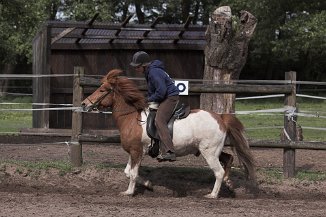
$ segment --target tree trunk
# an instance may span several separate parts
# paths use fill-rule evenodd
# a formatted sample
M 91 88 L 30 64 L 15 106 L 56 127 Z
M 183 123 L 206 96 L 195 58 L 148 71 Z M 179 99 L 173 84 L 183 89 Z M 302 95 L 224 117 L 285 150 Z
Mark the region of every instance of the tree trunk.
M 183 0 L 181 1 L 182 15 L 182 19 L 183 23 L 185 23 L 190 13 L 191 6 L 192 2 L 191 0 Z
M 141 3 L 140 5 L 137 1 L 135 4 L 136 12 L 136 13 L 138 20 L 139 24 L 144 24 L 145 22 L 145 16 L 141 9 Z
M 246 11 L 240 11 L 240 19 L 238 23 L 232 22 L 232 16 L 230 6 L 223 6 L 215 10 L 211 16 L 211 20 L 205 34 L 206 36 L 207 44 L 205 50 L 205 59 L 204 80 L 209 80 L 211 84 L 226 83 L 232 83 L 232 80 L 238 80 L 242 69 L 246 62 L 248 50 L 248 45 L 256 26 L 257 20 L 253 15 Z M 201 100 L 200 98 L 201 108 L 204 109 L 214 111 L 220 113 L 234 113 L 234 104 L 235 94 L 201 94 Z
M 9 80 L 8 78 L 2 78 L 4 79 L 0 79 L 0 97 L 3 97 L 7 95 L 8 86 Z M 13 74 L 13 73 L 15 69 L 15 65 L 11 64 L 5 64 L 3 68 L 3 74 Z
M 194 17 L 192 21 L 193 24 L 196 25 L 199 17 L 199 12 L 200 4 L 199 0 L 194 1 L 197 2 L 195 4 L 194 13 Z

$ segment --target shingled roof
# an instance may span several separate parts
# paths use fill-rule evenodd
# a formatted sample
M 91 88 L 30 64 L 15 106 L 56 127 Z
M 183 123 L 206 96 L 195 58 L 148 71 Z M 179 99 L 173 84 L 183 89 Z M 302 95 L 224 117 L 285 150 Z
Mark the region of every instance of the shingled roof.
M 130 24 L 126 21 L 122 24 L 98 22 L 91 21 L 87 22 L 71 22 L 49 21 L 46 25 L 50 27 L 51 39 L 51 49 L 136 49 L 140 48 L 145 49 L 180 49 L 203 50 L 206 43 L 205 36 L 206 26 L 200 25 L 192 25 L 189 20 L 184 24 L 158 24 L 157 20 L 152 24 Z

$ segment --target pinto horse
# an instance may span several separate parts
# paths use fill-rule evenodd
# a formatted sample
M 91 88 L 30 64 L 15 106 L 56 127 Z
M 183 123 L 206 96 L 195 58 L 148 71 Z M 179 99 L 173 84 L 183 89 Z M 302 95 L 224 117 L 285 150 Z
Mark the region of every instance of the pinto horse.
M 146 100 L 143 94 L 132 80 L 121 76 L 122 70 L 114 69 L 109 72 L 101 81 L 102 85 L 82 102 L 82 106 L 85 111 L 89 111 L 94 109 L 110 107 L 120 133 L 122 147 L 129 155 L 129 160 L 124 171 L 126 175 L 130 180 L 127 191 L 120 193 L 126 195 L 134 195 L 136 182 L 141 184 L 152 190 L 152 185 L 150 181 L 140 177 L 139 172 L 140 165 L 143 157 L 146 152 L 151 141 L 146 132 L 146 126 L 145 124 L 148 112 Z M 255 171 L 254 160 L 244 133 L 244 128 L 240 121 L 233 115 L 227 114 L 219 114 L 199 109 L 192 110 L 187 118 L 175 121 L 173 131 L 173 142 L 177 157 L 183 156 L 191 154 L 197 155 L 199 152 L 204 157 L 207 163 L 214 173 L 216 180 L 211 193 L 206 195 L 207 198 L 217 198 L 225 172 L 219 160 L 220 155 L 227 137 L 235 150 L 240 161 L 244 166 L 249 179 L 255 181 Z

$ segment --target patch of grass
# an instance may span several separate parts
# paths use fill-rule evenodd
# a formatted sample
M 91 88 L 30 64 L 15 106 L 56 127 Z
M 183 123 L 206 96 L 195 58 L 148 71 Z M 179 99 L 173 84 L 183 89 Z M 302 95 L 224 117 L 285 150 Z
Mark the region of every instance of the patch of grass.
M 19 132 L 21 128 L 31 128 L 32 126 L 32 111 L 17 111 L 11 110 L 13 111 L 1 111 L 0 114 L 0 132 Z M 3 98 L 0 98 L 0 102 L 3 103 L 20 103 L 22 104 L 4 105 L 0 105 L 0 109 L 31 109 L 32 107 L 32 97 L 7 97 Z
M 271 183 L 281 183 L 283 180 L 283 174 L 281 170 L 276 168 L 262 168 L 257 171 L 264 177 L 264 181 L 270 184 Z
M 303 133 L 304 140 L 309 141 L 326 141 L 326 135 L 324 131 L 308 129 L 304 129 L 306 127 L 322 128 L 326 128 L 325 119 L 319 116 L 326 116 L 326 105 L 325 100 L 318 100 L 302 98 L 297 98 L 297 105 L 299 112 L 303 112 L 308 114 L 315 115 L 312 117 L 307 117 L 299 116 L 297 120 L 297 124 L 303 127 Z M 257 114 L 241 115 L 237 115 L 237 116 L 245 126 L 248 137 L 254 139 L 279 139 L 284 123 L 284 117 L 283 113 L 269 113 L 264 114 L 258 113 Z M 284 107 L 283 98 L 279 98 L 277 99 L 269 99 L 247 100 L 242 100 L 236 101 L 236 111 L 251 111 L 267 109 L 278 109 Z
M 324 172 L 305 171 L 298 171 L 295 177 L 300 180 L 315 181 L 326 181 L 326 173 Z
M 100 169 L 111 169 L 109 168 L 121 169 L 126 167 L 126 164 L 122 164 L 106 163 L 98 163 L 100 164 L 96 164 L 95 167 L 95 168 Z
M 283 181 L 284 179 L 283 173 L 281 169 L 275 168 L 261 168 L 257 171 L 264 177 L 264 181 L 268 183 L 279 183 Z M 297 171 L 297 172 L 294 178 L 295 179 L 300 182 L 305 181 L 326 181 L 326 172 L 306 171 Z
M 24 161 L 3 161 L 5 162 L 0 162 L 0 164 L 12 164 L 17 165 L 16 173 L 22 174 L 25 170 L 29 171 L 29 173 L 35 173 L 35 171 L 39 171 L 44 170 L 46 171 L 50 169 L 56 169 L 59 171 L 59 175 L 64 175 L 72 171 L 73 167 L 70 162 L 66 161 L 40 161 L 36 162 Z

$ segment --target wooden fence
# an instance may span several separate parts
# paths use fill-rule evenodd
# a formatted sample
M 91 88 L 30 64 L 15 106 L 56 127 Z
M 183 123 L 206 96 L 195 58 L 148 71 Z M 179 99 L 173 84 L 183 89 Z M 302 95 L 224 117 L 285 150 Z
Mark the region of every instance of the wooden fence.
M 284 129 L 287 134 L 287 140 L 249 140 L 250 147 L 265 148 L 283 148 L 283 171 L 284 177 L 293 177 L 295 174 L 295 149 L 326 150 L 326 142 L 297 141 L 296 116 L 290 114 L 285 111 L 284 116 Z M 221 84 L 208 86 L 204 84 L 191 84 L 189 88 L 189 93 L 252 93 L 275 94 L 285 94 L 284 104 L 285 108 L 296 108 L 296 87 L 295 83 L 296 79 L 296 72 L 291 71 L 285 73 L 286 84 L 266 85 L 244 84 Z M 117 131 L 111 131 L 111 136 L 91 135 L 83 134 L 82 113 L 75 111 L 72 116 L 72 133 L 70 149 L 70 157 L 71 161 L 74 166 L 79 166 L 83 163 L 82 156 L 82 142 L 113 143 L 120 143 L 120 137 Z M 97 79 L 84 77 L 84 67 L 74 67 L 74 73 L 73 98 L 73 107 L 79 107 L 83 99 L 83 93 L 84 87 L 98 87 L 101 82 Z M 145 90 L 146 86 L 140 86 L 140 90 Z

